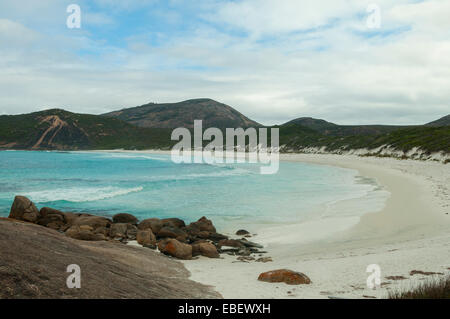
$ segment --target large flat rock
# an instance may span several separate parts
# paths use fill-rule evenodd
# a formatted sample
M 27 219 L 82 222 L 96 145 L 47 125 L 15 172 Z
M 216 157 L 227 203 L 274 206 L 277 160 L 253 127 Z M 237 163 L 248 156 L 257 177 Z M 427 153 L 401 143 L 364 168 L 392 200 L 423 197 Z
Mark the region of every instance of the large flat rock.
M 85 242 L 69 238 L 54 230 L 32 224 L 6 219 L 0 219 L 0 299 L 9 298 L 138 298 L 166 299 L 171 298 L 189 299 L 194 298 L 221 298 L 220 294 L 213 291 L 210 287 L 199 284 L 188 279 L 189 273 L 180 262 L 168 258 L 147 248 L 134 247 L 112 242 Z M 81 289 L 69 289 L 66 285 L 67 277 L 71 274 L 66 272 L 67 266 L 75 263 L 81 267 Z

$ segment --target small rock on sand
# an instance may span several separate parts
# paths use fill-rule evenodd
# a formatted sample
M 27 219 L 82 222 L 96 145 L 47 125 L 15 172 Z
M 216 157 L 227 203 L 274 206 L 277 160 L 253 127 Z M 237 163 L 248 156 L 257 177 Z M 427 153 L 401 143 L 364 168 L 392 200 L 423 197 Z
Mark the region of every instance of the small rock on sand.
M 258 280 L 266 282 L 274 283 L 283 282 L 290 285 L 310 284 L 311 281 L 305 274 L 285 269 L 278 269 L 280 270 L 275 270 L 263 273 L 259 275 Z

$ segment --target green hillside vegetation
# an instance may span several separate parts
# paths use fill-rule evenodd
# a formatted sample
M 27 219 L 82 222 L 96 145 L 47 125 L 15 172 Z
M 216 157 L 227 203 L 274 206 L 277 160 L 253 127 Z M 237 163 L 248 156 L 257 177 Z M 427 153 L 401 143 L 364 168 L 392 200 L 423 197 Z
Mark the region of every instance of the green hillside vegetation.
M 171 131 L 166 129 L 149 129 L 139 128 L 117 119 L 94 115 L 72 113 L 62 110 L 54 109 L 45 111 L 28 114 L 9 116 L 0 116 L 0 148 L 29 149 L 49 149 L 72 150 L 101 149 L 115 149 L 122 148 L 131 149 L 160 148 L 171 147 L 170 135 Z
M 303 117 L 291 121 L 281 126 L 284 127 L 294 125 L 298 125 L 312 129 L 324 135 L 338 136 L 342 137 L 346 136 L 359 135 L 377 135 L 391 132 L 405 127 L 400 126 L 382 125 L 338 125 L 324 120 L 305 117 Z
M 414 127 L 400 128 L 388 133 L 372 134 L 358 134 L 339 137 L 339 136 L 324 135 L 312 130 L 306 131 L 304 127 L 293 125 L 280 127 L 280 145 L 285 145 L 287 149 L 294 150 L 300 150 L 306 147 L 321 147 L 325 146 L 328 151 L 334 151 L 340 149 L 344 150 L 359 149 L 374 149 L 384 145 L 389 145 L 398 150 L 403 151 L 408 151 L 415 147 L 419 147 L 426 152 L 430 153 L 442 151 L 446 153 L 450 153 L 450 126 L 440 127 L 428 127 L 420 126 Z
M 177 142 L 170 140 L 172 128 L 149 128 L 133 125 L 133 119 L 142 119 L 142 114 L 153 114 L 153 124 L 157 123 L 186 124 L 187 129 L 191 127 L 194 119 L 204 118 L 212 120 L 208 124 L 214 123 L 234 128 L 245 127 L 253 123 L 255 128 L 261 126 L 228 106 L 208 99 L 201 99 L 182 102 L 175 106 L 155 104 L 114 112 L 106 116 L 73 113 L 59 109 L 55 109 L 20 115 L 0 116 L 0 149 L 59 150 L 93 150 L 116 149 L 138 150 L 145 149 L 169 149 Z M 424 126 L 400 126 L 364 125 L 344 126 L 313 118 L 300 118 L 274 128 L 280 128 L 280 141 L 281 151 L 288 152 L 302 151 L 306 148 L 323 148 L 330 152 L 364 149 L 371 150 L 387 145 L 396 150 L 407 152 L 416 147 L 429 154 L 436 152 L 450 153 L 450 125 L 445 125 L 448 116 Z M 210 141 L 204 141 L 204 147 Z M 268 140 L 270 145 L 270 131 Z M 171 119 L 171 114 L 176 116 Z
M 194 99 L 176 103 L 167 103 L 161 104 L 151 103 L 144 105 L 104 114 L 106 116 L 119 119 L 140 127 L 159 128 L 175 128 L 180 127 L 193 128 L 194 120 L 203 120 L 203 127 L 229 128 L 248 127 L 257 127 L 262 126 L 256 122 L 251 120 L 233 108 L 225 104 L 209 99 Z
M 426 126 L 440 127 L 445 126 L 449 126 L 450 124 L 450 114 L 448 115 L 443 117 L 437 120 L 426 124 Z

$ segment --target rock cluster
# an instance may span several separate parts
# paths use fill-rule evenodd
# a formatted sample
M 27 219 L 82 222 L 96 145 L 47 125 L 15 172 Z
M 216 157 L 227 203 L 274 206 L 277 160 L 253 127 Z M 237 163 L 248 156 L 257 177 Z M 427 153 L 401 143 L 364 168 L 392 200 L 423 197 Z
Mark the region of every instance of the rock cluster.
M 114 215 L 112 219 L 88 214 L 63 212 L 47 207 L 39 209 L 27 198 L 22 196 L 16 196 L 10 212 L 9 218 L 20 220 L 37 224 L 63 233 L 67 236 L 78 240 L 93 241 L 105 241 L 126 242 L 136 240 L 140 245 L 153 249 L 157 248 L 164 254 L 180 259 L 186 260 L 198 256 L 203 256 L 211 258 L 219 258 L 221 253 L 237 256 L 246 256 L 265 253 L 259 250 L 262 246 L 244 239 L 230 239 L 226 236 L 217 232 L 211 220 L 204 217 L 187 225 L 183 220 L 176 218 L 161 219 L 151 218 L 140 221 L 133 215 L 124 213 Z M 239 231 L 244 235 L 249 232 Z
M 161 219 L 157 218 L 151 218 L 140 221 L 133 215 L 124 213 L 116 214 L 111 219 L 103 217 L 80 213 L 63 212 L 47 207 L 39 209 L 27 198 L 22 196 L 16 196 L 11 208 L 9 218 L 36 224 L 58 231 L 73 239 L 88 241 L 107 241 L 127 243 L 134 240 L 144 247 L 158 249 L 161 253 L 178 259 L 187 260 L 200 256 L 211 258 L 220 258 L 220 254 L 225 254 L 236 256 L 238 262 L 259 262 L 263 263 L 272 262 L 271 257 L 261 257 L 264 252 L 259 250 L 264 247 L 245 238 L 239 239 L 231 239 L 223 234 L 217 233 L 216 229 L 211 220 L 203 217 L 197 221 L 186 225 L 184 221 L 178 218 Z M 312 282 L 305 274 L 285 269 L 279 269 L 260 274 L 258 280 L 266 282 L 276 283 L 283 282 L 290 285 L 308 284 Z M 236 235 L 247 237 L 252 237 L 247 230 L 238 230 Z M 252 257 L 256 254 L 260 257 Z

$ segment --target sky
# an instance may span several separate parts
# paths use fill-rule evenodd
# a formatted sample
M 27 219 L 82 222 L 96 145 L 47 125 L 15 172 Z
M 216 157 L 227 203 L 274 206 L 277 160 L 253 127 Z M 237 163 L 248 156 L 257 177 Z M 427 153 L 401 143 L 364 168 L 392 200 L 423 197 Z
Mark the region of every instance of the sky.
M 450 114 L 450 0 L 413 1 L 409 0 L 164 0 L 1 0 L 0 5 L 0 114 L 21 114 L 51 108 L 62 108 L 74 112 L 97 114 L 153 102 L 175 102 L 196 98 L 211 98 L 231 106 L 252 119 L 266 125 L 281 124 L 297 117 L 317 117 L 340 124 L 422 124 Z M 67 21 L 73 12 L 66 10 L 71 3 L 80 6 L 81 28 L 68 28 Z

